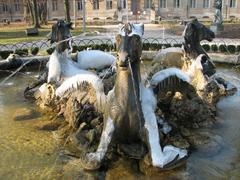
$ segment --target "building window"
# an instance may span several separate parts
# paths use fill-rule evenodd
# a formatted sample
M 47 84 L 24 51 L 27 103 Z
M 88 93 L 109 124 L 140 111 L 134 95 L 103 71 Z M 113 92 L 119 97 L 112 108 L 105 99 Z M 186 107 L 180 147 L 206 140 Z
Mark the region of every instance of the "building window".
M 8 6 L 6 2 L 2 1 L 0 1 L 0 13 L 4 13 L 8 12 Z
M 144 3 L 144 8 L 146 9 L 150 9 L 152 6 L 152 0 L 145 0 Z
M 166 8 L 166 0 L 160 0 L 160 8 Z
M 94 0 L 93 3 L 93 10 L 98 10 L 99 8 L 99 0 Z
M 82 11 L 83 9 L 83 0 L 78 0 L 77 5 L 78 11 Z
M 190 0 L 190 8 L 196 8 L 196 0 Z
M 117 3 L 118 9 L 126 9 L 126 0 L 118 0 Z
M 230 0 L 230 8 L 235 8 L 236 6 L 236 0 Z
M 174 0 L 174 8 L 180 8 L 180 0 Z
M 8 5 L 7 4 L 3 4 L 3 12 L 8 12 Z
M 20 11 L 20 4 L 19 0 L 14 0 L 14 5 L 15 11 Z
M 203 8 L 209 8 L 210 2 L 210 0 L 203 0 Z
M 107 10 L 112 9 L 112 0 L 106 0 L 106 8 Z
M 57 11 L 58 9 L 58 4 L 57 0 L 53 0 L 52 3 L 52 9 L 53 11 Z

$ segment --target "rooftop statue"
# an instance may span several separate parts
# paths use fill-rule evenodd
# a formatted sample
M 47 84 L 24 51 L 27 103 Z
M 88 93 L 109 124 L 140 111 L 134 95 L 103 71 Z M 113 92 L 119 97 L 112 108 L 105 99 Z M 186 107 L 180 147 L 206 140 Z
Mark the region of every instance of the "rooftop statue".
M 214 6 L 216 9 L 215 8 L 214 21 L 213 20 L 214 24 L 222 24 L 223 23 L 222 10 L 222 0 L 215 0 L 214 5 Z

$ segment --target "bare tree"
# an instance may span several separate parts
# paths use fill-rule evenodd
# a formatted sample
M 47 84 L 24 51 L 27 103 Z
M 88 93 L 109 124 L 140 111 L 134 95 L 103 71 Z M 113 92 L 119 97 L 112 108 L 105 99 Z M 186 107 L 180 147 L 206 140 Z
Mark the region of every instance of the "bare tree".
M 41 24 L 47 24 L 47 0 L 45 0 L 38 3 L 38 13 L 39 19 Z
M 25 13 L 24 11 L 26 21 L 27 20 L 29 20 L 33 23 L 31 23 L 35 28 L 39 28 L 40 27 L 39 18 L 39 9 L 38 4 L 36 0 L 24 0 L 24 7 Z
M 32 8 L 33 6 L 32 10 L 33 8 L 34 22 L 34 27 L 36 28 L 40 28 L 39 18 L 38 13 L 38 8 L 37 1 L 36 0 L 32 0 Z
M 34 24 L 34 18 L 32 5 L 31 0 L 24 0 L 24 17 L 27 23 L 28 22 L 30 21 L 32 24 L 33 26 Z
M 69 0 L 64 0 L 64 4 L 65 14 L 66 20 L 67 22 L 71 22 L 70 13 L 70 7 Z

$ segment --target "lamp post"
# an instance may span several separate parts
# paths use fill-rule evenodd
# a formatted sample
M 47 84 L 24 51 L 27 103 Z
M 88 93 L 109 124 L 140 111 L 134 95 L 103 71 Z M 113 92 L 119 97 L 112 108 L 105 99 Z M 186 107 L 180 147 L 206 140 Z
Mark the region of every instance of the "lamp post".
M 74 28 L 76 28 L 76 0 L 73 0 L 73 4 L 74 16 Z
M 226 16 L 225 14 L 226 17 L 224 18 L 228 19 L 228 7 L 229 1 L 227 0 L 226 3 L 226 14 L 225 12 Z
M 126 18 L 127 24 L 128 22 L 128 0 L 126 0 L 126 12 L 127 10 Z
M 82 19 L 83 17 L 83 33 L 87 32 L 86 31 L 86 0 L 82 0 L 83 5 L 83 9 L 81 10 L 83 10 L 83 14 Z

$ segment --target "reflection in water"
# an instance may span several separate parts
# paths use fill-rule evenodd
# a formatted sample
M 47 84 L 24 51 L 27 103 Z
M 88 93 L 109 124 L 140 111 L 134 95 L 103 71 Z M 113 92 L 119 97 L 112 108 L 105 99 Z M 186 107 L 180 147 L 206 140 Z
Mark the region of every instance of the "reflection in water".
M 31 79 L 24 76 L 11 78 L 9 82 L 0 88 L 0 173 L 0 177 L 4 179 L 58 179 L 62 178 L 71 179 L 76 178 L 83 179 L 97 177 L 102 177 L 106 176 L 106 179 L 115 179 L 116 177 L 124 179 L 129 178 L 133 179 L 137 178 L 144 179 L 146 178 L 137 171 L 137 164 L 131 163 L 125 160 L 120 159 L 119 161 L 113 163 L 106 174 L 99 172 L 91 173 L 82 171 L 79 167 L 73 167 L 70 165 L 65 166 L 58 160 L 59 148 L 53 138 L 51 132 L 39 131 L 34 128 L 37 122 L 49 119 L 45 114 L 41 117 L 36 117 L 29 121 L 13 121 L 13 117 L 19 112 L 29 109 L 36 110 L 34 104 L 24 99 L 23 94 L 23 90 Z M 150 176 L 155 179 L 166 179 L 170 178 L 181 179 L 229 179 L 231 178 L 240 179 L 240 122 L 240 91 L 233 96 L 224 98 L 218 103 L 218 122 L 210 129 L 203 130 L 209 132 L 215 135 L 221 143 L 221 148 L 211 153 L 199 149 L 193 152 L 188 160 L 186 167 L 178 170 Z M 218 72 L 227 75 L 224 77 L 232 82 L 240 88 L 240 74 L 225 67 L 219 67 Z
M 51 133 L 38 131 L 33 128 L 34 123 L 40 119 L 34 119 L 31 121 L 27 121 L 21 122 L 13 121 L 13 117 L 19 112 L 27 108 L 33 108 L 34 110 L 34 105 L 25 100 L 23 96 L 23 89 L 27 84 L 29 82 L 29 78 L 23 77 L 12 78 L 9 82 L 0 87 L 0 156 L 0 178 L 7 179 L 32 179 L 35 177 L 43 178 L 49 175 L 52 177 L 57 176 L 56 172 L 53 173 L 54 169 L 52 168 L 55 160 L 56 160 L 56 145 L 52 139 Z M 46 116 L 41 119 L 47 118 Z

